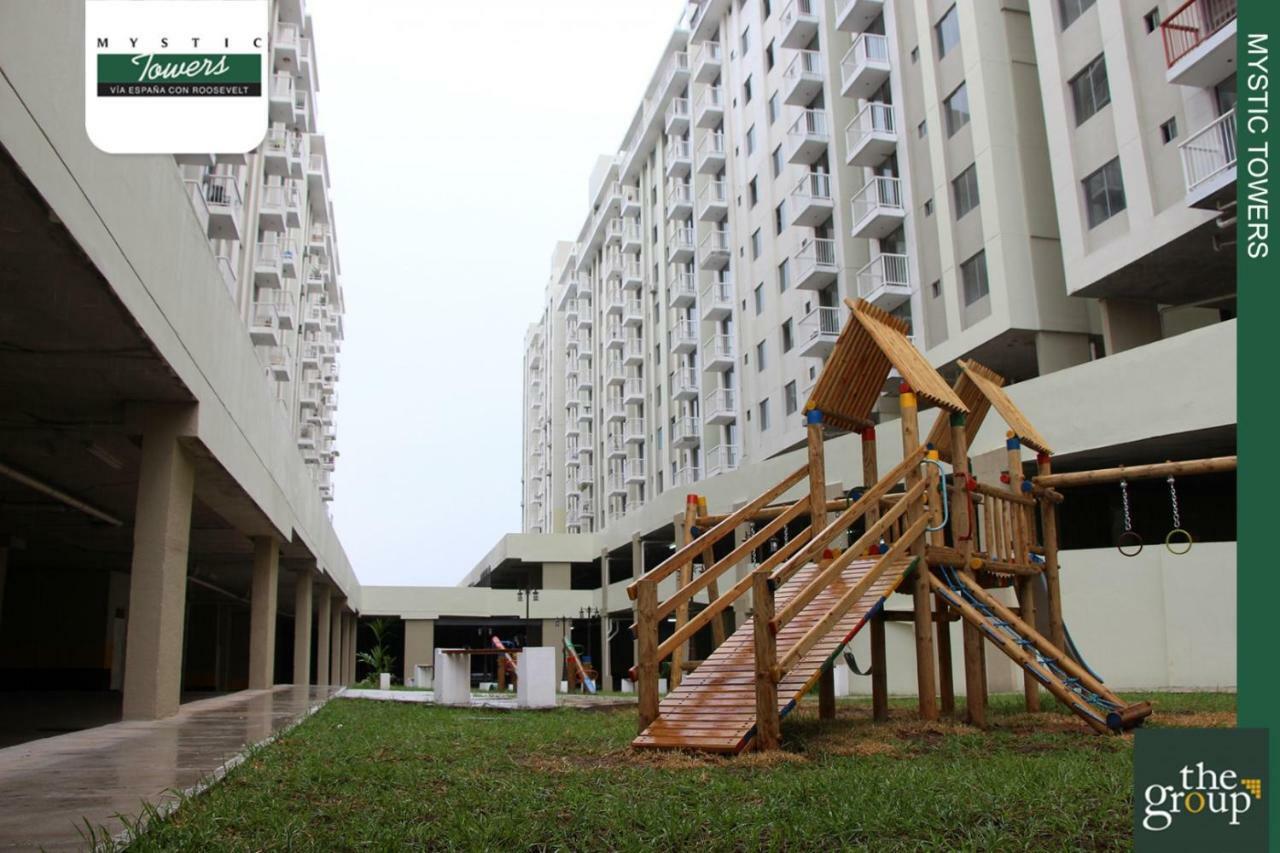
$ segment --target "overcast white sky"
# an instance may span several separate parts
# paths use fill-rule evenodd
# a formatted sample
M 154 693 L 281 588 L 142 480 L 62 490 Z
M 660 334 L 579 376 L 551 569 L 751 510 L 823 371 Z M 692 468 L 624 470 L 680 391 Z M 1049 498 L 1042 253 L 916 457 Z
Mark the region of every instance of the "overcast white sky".
M 525 327 L 538 317 L 555 241 L 575 239 L 588 209 L 587 182 L 597 155 L 616 151 L 683 7 L 683 0 L 495 0 L 484 2 L 310 0 L 320 72 L 319 120 L 329 154 L 347 313 L 342 356 L 334 523 L 362 584 L 454 585 L 506 533 L 520 530 L 522 356 Z

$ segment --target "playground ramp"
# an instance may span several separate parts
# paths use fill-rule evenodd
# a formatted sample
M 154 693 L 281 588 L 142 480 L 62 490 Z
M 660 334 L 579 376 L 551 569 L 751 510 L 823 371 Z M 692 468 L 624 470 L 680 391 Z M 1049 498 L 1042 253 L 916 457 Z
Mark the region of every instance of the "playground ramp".
M 687 749 L 726 753 L 742 752 L 752 741 L 756 724 L 754 622 L 750 618 L 660 702 L 659 715 L 632 743 L 636 748 Z M 779 682 L 777 691 L 780 716 L 786 716 L 875 611 L 915 564 L 912 557 L 906 556 L 893 561 L 829 633 Z M 779 659 L 827 612 L 838 599 L 872 570 L 877 560 L 856 560 L 789 621 L 776 636 Z M 818 565 L 809 563 L 776 591 L 775 604 L 780 609 L 818 573 Z

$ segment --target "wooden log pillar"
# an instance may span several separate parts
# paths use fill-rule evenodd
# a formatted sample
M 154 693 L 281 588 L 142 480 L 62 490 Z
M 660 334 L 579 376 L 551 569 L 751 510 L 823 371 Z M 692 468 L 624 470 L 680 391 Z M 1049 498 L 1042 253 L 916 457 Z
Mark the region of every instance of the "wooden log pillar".
M 940 696 L 941 714 L 952 717 L 955 712 L 955 699 L 950 628 L 947 619 L 947 606 L 943 597 L 935 592 L 933 604 L 937 618 L 937 631 L 938 685 Z M 926 472 L 931 520 L 931 527 L 938 528 L 929 533 L 930 544 L 945 546 L 943 498 L 941 491 L 942 479 L 940 469 L 934 465 L 927 465 Z M 931 448 L 926 457 L 935 462 L 939 460 L 939 453 Z
M 1062 613 L 1058 556 L 1059 543 L 1058 538 L 1057 511 L 1053 502 L 1046 497 L 1042 497 L 1040 503 L 1044 542 L 1044 576 L 1046 581 L 1049 631 L 1049 639 L 1054 646 L 1065 652 L 1066 648 L 1065 630 Z M 1048 454 L 1040 453 L 1037 457 L 1037 470 L 1039 475 L 1044 476 L 1051 474 L 1051 462 Z
M 807 444 L 809 471 L 811 529 L 817 532 L 826 528 L 828 521 L 826 490 L 825 461 L 823 418 L 821 410 L 814 408 L 806 411 Z M 819 719 L 835 719 L 835 692 L 833 667 L 829 667 L 821 673 L 819 680 Z
M 639 715 L 639 729 L 642 733 L 658 716 L 659 706 L 658 663 L 657 659 L 658 637 L 658 625 L 655 617 L 657 606 L 657 583 L 642 582 L 638 588 L 635 603 L 635 617 L 638 655 L 636 666 L 636 685 Z
M 710 623 L 713 645 L 717 650 L 726 640 L 725 613 L 723 612 L 714 617 Z M 708 603 L 712 602 L 721 597 L 717 578 L 708 583 L 707 592 L 707 599 Z M 715 563 L 714 546 L 708 546 L 702 555 L 704 570 L 710 569 Z M 705 517 L 708 513 L 708 509 L 705 496 L 698 496 L 698 514 Z
M 977 532 L 972 523 L 970 507 L 971 496 L 967 489 L 969 473 L 966 421 L 966 415 L 954 412 L 950 418 L 952 463 L 955 486 L 952 492 L 951 523 L 954 546 L 963 554 L 966 564 L 960 571 L 971 573 L 968 563 L 974 551 Z M 965 620 L 962 630 L 966 697 L 966 719 L 975 726 L 986 727 L 986 689 L 985 666 L 981 632 Z M 993 546 L 989 540 L 988 551 Z
M 918 560 L 912 576 L 912 586 L 919 708 L 921 719 L 932 720 L 938 717 L 936 690 L 932 611 L 931 606 L 932 592 L 929 580 L 929 568 L 925 560 L 925 536 L 921 535 L 909 545 L 910 553 Z M 902 427 L 904 457 L 913 452 L 920 446 L 917 399 L 909 385 L 903 383 L 900 387 L 899 401 Z M 919 520 L 923 512 L 923 504 L 914 500 L 905 511 L 905 524 L 908 528 Z M 904 477 L 908 491 L 921 481 L 922 475 L 917 465 L 913 466 Z
M 780 720 L 777 697 L 777 684 L 773 675 L 777 662 L 776 638 L 768 627 L 774 616 L 774 598 L 767 572 L 755 571 L 752 577 L 753 635 L 754 645 L 756 712 L 757 722 L 755 739 L 757 748 L 762 751 L 778 749 L 780 745 Z
M 872 703 L 873 707 L 873 721 L 884 721 L 888 719 L 887 662 L 884 619 L 882 609 L 872 617 L 870 627 Z M 869 488 L 879 481 L 876 432 L 873 426 L 863 427 L 860 433 L 863 476 L 863 488 Z M 868 507 L 865 516 L 865 524 L 869 529 L 880 519 L 880 509 L 878 500 Z
M 698 497 L 692 493 L 686 496 L 686 507 L 682 518 L 676 521 L 676 540 L 682 548 L 693 541 L 693 526 L 697 513 Z M 670 671 L 668 678 L 668 689 L 673 692 L 680 684 L 683 674 L 683 663 L 687 659 L 688 642 L 680 644 L 672 653 Z M 678 588 L 683 589 L 692 579 L 692 562 L 686 562 L 677 571 Z M 687 602 L 677 606 L 675 614 L 675 630 L 681 629 L 688 620 L 689 608 Z
M 1016 517 L 1014 538 L 1016 543 L 1015 563 L 1030 562 L 1030 548 L 1034 539 L 1034 524 L 1024 507 L 1017 505 L 1010 505 Z M 1022 495 L 1024 478 L 1022 469 L 1021 444 L 1017 435 L 1010 431 L 1006 437 L 1006 446 L 1009 490 L 1016 495 Z M 1031 576 L 1019 576 L 1015 578 L 1015 590 L 1022 617 L 1033 629 L 1036 625 L 1035 577 Z M 1029 672 L 1024 671 L 1024 704 L 1027 712 L 1040 712 L 1040 688 L 1038 680 Z

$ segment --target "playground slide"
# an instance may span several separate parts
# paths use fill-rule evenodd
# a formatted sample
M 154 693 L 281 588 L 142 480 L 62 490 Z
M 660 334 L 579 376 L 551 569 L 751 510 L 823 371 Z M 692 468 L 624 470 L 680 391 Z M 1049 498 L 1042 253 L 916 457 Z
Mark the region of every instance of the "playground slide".
M 500 665 L 506 666 L 507 670 L 510 675 L 515 676 L 517 672 L 517 666 L 514 657 L 509 653 L 502 656 Z M 491 635 L 491 642 L 493 647 L 506 650 L 506 645 L 495 635 Z
M 1139 726 L 1152 710 L 1149 702 L 1126 703 L 1063 650 L 1059 649 L 992 596 L 967 575 L 941 566 L 942 577 L 930 575 L 932 588 L 1003 652 L 1033 676 L 1054 696 L 1098 732 L 1123 731 Z
M 582 682 L 588 693 L 594 694 L 598 691 L 594 680 L 588 677 L 575 649 L 567 637 L 564 642 L 567 656 L 571 666 L 576 669 L 582 680 Z

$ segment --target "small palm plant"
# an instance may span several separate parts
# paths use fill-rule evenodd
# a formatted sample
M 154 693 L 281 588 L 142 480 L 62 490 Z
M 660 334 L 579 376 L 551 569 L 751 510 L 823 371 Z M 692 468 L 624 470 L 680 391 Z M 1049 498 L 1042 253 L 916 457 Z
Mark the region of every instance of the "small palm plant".
M 387 642 L 394 629 L 395 624 L 392 620 L 384 618 L 377 618 L 366 623 L 374 637 L 375 644 L 370 650 L 358 653 L 357 658 L 371 670 L 364 681 L 376 684 L 379 673 L 390 673 L 394 672 L 397 660 L 391 653 L 391 649 Z

